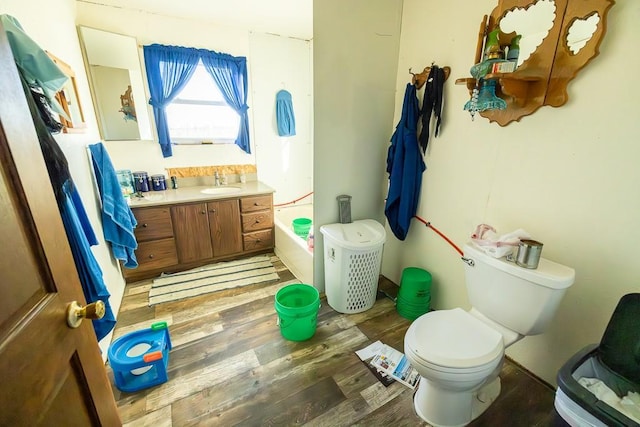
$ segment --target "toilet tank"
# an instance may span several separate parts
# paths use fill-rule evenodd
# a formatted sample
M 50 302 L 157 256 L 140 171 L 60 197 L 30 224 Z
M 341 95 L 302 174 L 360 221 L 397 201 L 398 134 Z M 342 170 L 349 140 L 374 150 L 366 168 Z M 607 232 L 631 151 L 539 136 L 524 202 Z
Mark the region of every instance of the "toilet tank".
M 471 244 L 466 244 L 463 249 L 465 258 L 473 261 L 472 266 L 465 262 L 465 276 L 469 299 L 472 306 L 483 315 L 505 327 L 522 335 L 534 335 L 543 333 L 548 327 L 566 291 L 574 282 L 575 272 L 572 268 L 541 258 L 537 269 L 528 269 L 502 258 L 494 258 Z

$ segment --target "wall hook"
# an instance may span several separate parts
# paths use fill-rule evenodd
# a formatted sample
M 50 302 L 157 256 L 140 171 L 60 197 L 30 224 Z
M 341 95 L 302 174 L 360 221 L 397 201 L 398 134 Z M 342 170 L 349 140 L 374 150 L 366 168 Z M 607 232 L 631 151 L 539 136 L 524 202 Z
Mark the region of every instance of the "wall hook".
M 412 72 L 412 68 L 409 68 L 409 73 L 413 76 L 411 81 L 416 87 L 418 89 L 422 88 L 426 82 L 430 73 L 431 69 L 435 64 L 433 61 L 430 67 L 425 67 L 422 72 L 417 74 Z M 445 81 L 447 80 L 451 72 L 451 68 L 448 66 L 442 67 L 444 73 Z

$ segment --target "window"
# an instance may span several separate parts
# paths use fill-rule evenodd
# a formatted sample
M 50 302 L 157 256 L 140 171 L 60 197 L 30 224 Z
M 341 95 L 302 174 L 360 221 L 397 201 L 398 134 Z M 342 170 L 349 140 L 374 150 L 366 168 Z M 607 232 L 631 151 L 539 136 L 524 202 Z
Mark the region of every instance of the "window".
M 178 144 L 185 144 L 206 142 L 227 143 L 234 143 L 238 136 L 240 121 L 240 116 L 228 105 L 213 78 L 209 74 L 200 60 L 192 77 L 182 90 L 166 108 L 167 123 L 172 142 Z

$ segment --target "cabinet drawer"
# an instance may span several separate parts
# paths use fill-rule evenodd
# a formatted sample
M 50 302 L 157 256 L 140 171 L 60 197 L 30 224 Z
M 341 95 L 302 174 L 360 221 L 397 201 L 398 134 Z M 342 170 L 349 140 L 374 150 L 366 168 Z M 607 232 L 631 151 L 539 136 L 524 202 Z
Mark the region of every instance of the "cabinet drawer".
M 242 219 L 242 232 L 248 232 L 265 229 L 273 227 L 273 219 L 272 210 L 267 210 L 269 211 L 264 211 L 246 214 L 244 213 L 241 215 Z
M 137 271 L 142 271 L 171 266 L 176 265 L 178 261 L 176 250 L 175 242 L 173 238 L 169 238 L 159 240 L 139 243 L 136 255 L 139 265 Z
M 164 207 L 162 208 L 133 209 L 133 212 L 138 224 L 135 230 L 135 235 L 138 242 L 142 242 L 157 239 L 173 237 L 173 232 L 170 211 L 169 207 Z
M 273 248 L 273 229 L 258 231 L 257 232 L 247 233 L 243 235 L 243 241 L 244 251 L 248 251 L 264 249 Z
M 251 212 L 269 209 L 270 211 L 272 208 L 272 197 L 269 193 L 269 195 L 250 197 L 243 198 L 240 200 L 241 212 Z

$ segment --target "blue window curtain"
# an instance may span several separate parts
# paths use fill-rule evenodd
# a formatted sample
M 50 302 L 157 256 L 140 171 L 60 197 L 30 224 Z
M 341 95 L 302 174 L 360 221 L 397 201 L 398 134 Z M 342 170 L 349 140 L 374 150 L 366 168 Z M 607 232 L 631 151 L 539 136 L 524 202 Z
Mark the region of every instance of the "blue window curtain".
M 200 58 L 198 49 L 154 44 L 143 47 L 147 78 L 151 97 L 149 102 L 153 108 L 160 146 L 164 157 L 172 157 L 172 150 L 166 115 L 166 107 L 184 87 L 194 73 Z
M 247 97 L 247 70 L 245 57 L 234 57 L 230 55 L 209 51 L 201 50 L 202 55 L 201 58 L 204 66 L 207 71 L 212 77 L 222 93 L 225 100 L 240 116 L 240 123 L 239 132 L 235 143 L 243 150 L 247 153 L 251 154 L 249 133 Z
M 160 145 L 164 157 L 170 157 L 172 153 L 171 143 L 166 118 L 165 108 L 175 97 L 190 79 L 199 61 L 202 60 L 203 64 L 218 86 L 227 104 L 240 115 L 240 127 L 235 143 L 244 151 L 251 154 L 249 132 L 247 94 L 248 90 L 246 58 L 233 56 L 208 50 L 154 44 L 149 46 L 144 46 L 144 54 L 147 77 L 151 98 L 149 102 L 153 107 Z

